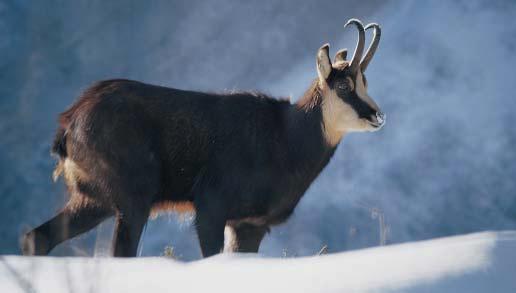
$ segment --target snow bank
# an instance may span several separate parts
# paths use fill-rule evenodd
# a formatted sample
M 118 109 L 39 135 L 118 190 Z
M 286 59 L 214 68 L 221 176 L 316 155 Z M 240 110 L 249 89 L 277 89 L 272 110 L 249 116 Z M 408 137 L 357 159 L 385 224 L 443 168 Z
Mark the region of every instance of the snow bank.
M 335 292 L 516 292 L 516 231 L 506 232 L 487 232 L 348 252 L 330 255 L 296 258 L 261 258 L 256 255 L 220 255 L 200 261 L 184 263 L 162 257 L 126 259 L 102 258 L 71 258 L 4 256 L 0 258 L 0 292 L 125 292 Z

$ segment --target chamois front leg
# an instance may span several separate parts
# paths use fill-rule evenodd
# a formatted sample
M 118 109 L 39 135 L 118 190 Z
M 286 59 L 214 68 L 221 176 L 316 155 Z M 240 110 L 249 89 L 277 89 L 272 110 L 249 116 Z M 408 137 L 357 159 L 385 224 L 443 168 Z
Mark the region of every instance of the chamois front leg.
M 231 226 L 226 226 L 227 231 L 226 236 L 229 239 L 226 239 L 227 245 L 224 251 L 231 252 L 257 253 L 259 249 L 260 244 L 263 238 L 268 231 L 268 227 L 264 226 L 257 226 L 250 224 L 245 223 Z
M 201 249 L 203 257 L 208 257 L 222 252 L 224 245 L 224 230 L 227 218 L 226 217 L 225 210 L 219 202 L 218 203 L 213 200 L 200 200 L 196 201 L 196 219 L 195 223 Z

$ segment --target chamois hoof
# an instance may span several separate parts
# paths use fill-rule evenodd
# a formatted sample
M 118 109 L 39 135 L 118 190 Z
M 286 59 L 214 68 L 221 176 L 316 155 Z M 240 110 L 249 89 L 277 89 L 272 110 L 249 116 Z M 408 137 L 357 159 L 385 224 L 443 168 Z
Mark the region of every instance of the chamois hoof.
M 42 255 L 47 255 L 49 251 L 48 246 L 48 240 L 43 235 L 39 235 L 34 229 L 24 235 L 21 240 L 21 248 L 22 254 L 27 256 Z

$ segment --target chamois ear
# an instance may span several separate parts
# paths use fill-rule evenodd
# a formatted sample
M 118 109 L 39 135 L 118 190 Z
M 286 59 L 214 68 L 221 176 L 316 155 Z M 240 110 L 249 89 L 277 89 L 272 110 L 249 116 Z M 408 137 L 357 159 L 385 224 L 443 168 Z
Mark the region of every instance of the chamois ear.
M 317 69 L 318 75 L 320 82 L 324 82 L 327 79 L 331 72 L 332 68 L 331 62 L 329 56 L 329 44 L 325 44 L 318 50 L 317 57 Z
M 346 61 L 347 55 L 347 49 L 346 48 L 339 50 L 336 54 L 334 59 L 334 63 L 336 63 Z

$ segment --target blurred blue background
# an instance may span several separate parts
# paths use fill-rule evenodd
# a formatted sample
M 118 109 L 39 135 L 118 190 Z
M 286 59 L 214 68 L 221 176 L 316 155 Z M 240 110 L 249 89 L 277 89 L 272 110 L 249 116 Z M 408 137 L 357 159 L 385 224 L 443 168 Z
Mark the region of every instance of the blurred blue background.
M 279 96 L 291 96 L 294 102 L 316 76 L 315 52 L 323 43 L 330 42 L 332 54 L 342 47 L 353 49 L 356 41 L 356 31 L 343 29 L 343 24 L 351 17 L 382 24 L 383 34 L 379 49 L 367 72 L 370 94 L 387 114 L 387 125 L 382 131 L 370 134 L 353 134 L 345 137 L 330 164 L 309 190 L 288 222 L 272 229 L 262 244 L 260 253 L 270 256 L 313 255 L 325 244 L 331 252 L 486 230 L 516 229 L 516 127 L 511 123 L 516 107 L 515 53 L 516 49 L 516 1 L 296 1 L 244 3 L 240 1 L 47 1 L 1 0 L 0 5 L 0 205 L 0 254 L 18 254 L 18 238 L 21 233 L 47 220 L 61 207 L 67 198 L 62 182 L 51 183 L 51 173 L 55 163 L 49 153 L 58 114 L 71 104 L 81 91 L 97 80 L 109 78 L 128 78 L 166 86 L 203 91 L 256 90 Z M 165 246 L 173 246 L 176 256 L 187 261 L 201 257 L 191 216 L 169 214 L 149 222 L 140 249 L 142 255 L 161 255 Z M 59 246 L 52 255 L 88 255 L 104 253 L 109 243 L 110 222 L 98 229 Z

